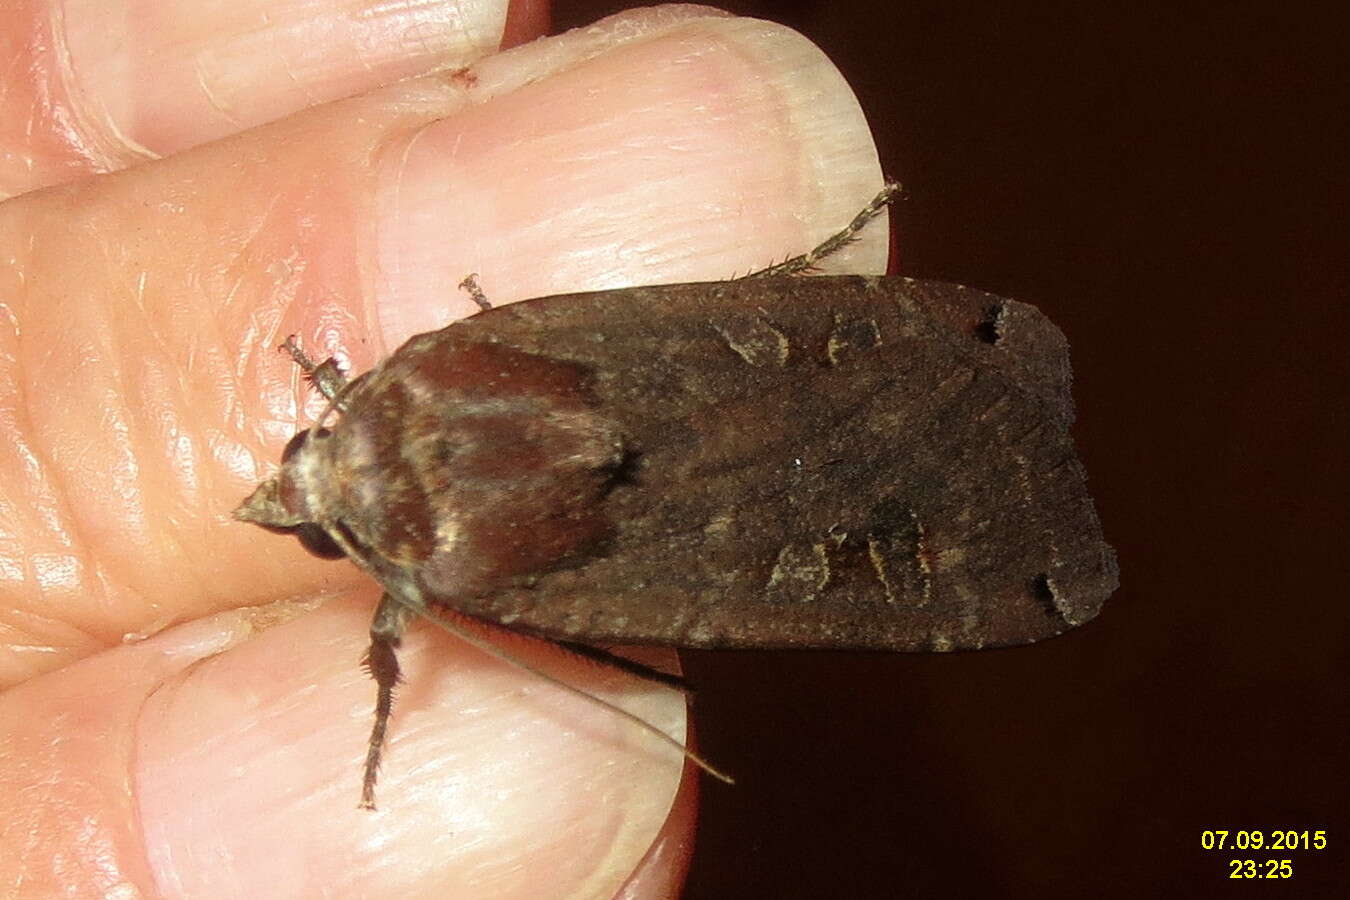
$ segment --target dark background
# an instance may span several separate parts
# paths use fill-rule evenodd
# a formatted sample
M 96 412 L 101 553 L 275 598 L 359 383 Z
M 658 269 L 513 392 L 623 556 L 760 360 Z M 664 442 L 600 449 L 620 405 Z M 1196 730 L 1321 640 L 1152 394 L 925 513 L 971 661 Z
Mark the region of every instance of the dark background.
M 875 131 L 885 171 L 905 183 L 908 198 L 894 211 L 901 273 L 957 281 L 1035 303 L 1065 330 L 1073 346 L 1078 443 L 1108 540 L 1118 549 L 1123 585 L 1091 626 L 1032 648 L 949 655 L 688 652 L 702 750 L 741 779 L 734 789 L 707 781 L 688 898 L 958 896 L 1025 897 L 1332 896 L 1350 871 L 1350 756 L 1347 453 L 1347 249 L 1344 27 L 1297 4 L 722 2 L 722 8 L 790 24 L 821 46 L 850 80 Z M 1202 830 L 1327 829 L 1328 849 L 1275 854 L 1202 851 Z M 1292 859 L 1291 882 L 1244 887 L 1227 879 L 1231 857 Z M 625 4 L 559 0 L 556 27 L 582 25 Z

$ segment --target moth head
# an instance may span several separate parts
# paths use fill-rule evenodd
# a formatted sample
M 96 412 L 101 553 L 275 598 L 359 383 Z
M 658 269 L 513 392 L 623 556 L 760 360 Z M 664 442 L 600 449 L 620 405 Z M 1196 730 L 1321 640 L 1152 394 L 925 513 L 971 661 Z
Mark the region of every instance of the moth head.
M 302 430 L 292 437 L 283 451 L 281 469 L 275 477 L 264 480 L 233 512 L 234 519 L 255 524 L 273 532 L 294 534 L 307 551 L 321 558 L 334 559 L 343 557 L 345 553 L 316 519 L 313 501 L 322 485 L 321 473 L 324 468 L 324 445 L 329 435 L 328 429 Z

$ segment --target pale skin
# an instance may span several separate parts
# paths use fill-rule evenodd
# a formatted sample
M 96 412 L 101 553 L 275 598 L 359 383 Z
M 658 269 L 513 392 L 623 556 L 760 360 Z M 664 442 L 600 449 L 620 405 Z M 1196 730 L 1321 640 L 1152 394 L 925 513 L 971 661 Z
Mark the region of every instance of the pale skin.
M 696 793 L 676 754 L 426 626 L 411 629 L 401 658 L 405 671 L 376 814 L 355 809 L 373 690 L 358 666 L 378 588 L 348 563 L 312 560 L 294 542 L 229 520 L 229 511 L 274 467 L 284 441 L 323 407 L 275 347 L 293 331 L 318 355 L 335 352 L 362 370 L 406 338 L 477 309 L 456 283 L 472 271 L 495 305 L 566 290 L 729 277 L 802 251 L 847 222 L 881 185 L 867 126 L 837 72 L 802 37 L 693 8 L 635 12 L 595 29 L 488 57 L 507 11 L 474 26 L 477 43 L 434 40 L 436 17 L 353 38 L 325 56 L 313 43 L 345 31 L 297 25 L 278 4 L 260 4 L 228 21 L 179 23 L 169 6 L 109 20 L 132 31 L 120 42 L 84 20 L 67 42 L 71 69 L 25 57 L 55 13 L 38 2 L 2 13 L 0 47 L 9 70 L 35 73 L 0 93 L 0 247 L 0 407 L 7 439 L 0 443 L 0 679 L 0 845 L 0 886 L 17 897 L 138 891 L 140 896 L 304 896 L 320 883 L 335 895 L 537 897 L 540 883 L 576 896 L 668 896 L 685 869 Z M 540 642 L 508 637 L 510 651 L 676 731 L 684 728 L 682 697 L 561 656 Z M 886 230 L 875 225 L 826 269 L 878 273 L 885 266 Z M 506 41 L 518 43 L 543 31 L 539 6 L 513 10 Z M 647 650 L 643 660 L 670 667 L 673 653 Z M 260 23 L 290 23 L 266 42 Z M 408 35 L 435 51 L 418 59 Z

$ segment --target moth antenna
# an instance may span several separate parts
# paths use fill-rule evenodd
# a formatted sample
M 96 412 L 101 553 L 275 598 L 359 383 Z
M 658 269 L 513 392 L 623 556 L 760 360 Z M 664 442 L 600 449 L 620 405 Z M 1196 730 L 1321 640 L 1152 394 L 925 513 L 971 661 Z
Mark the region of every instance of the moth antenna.
M 687 695 L 693 696 L 693 689 L 682 677 L 668 673 L 654 667 L 634 661 L 601 648 L 578 642 L 553 640 L 555 646 L 589 664 L 618 670 L 645 680 L 676 689 Z
M 888 180 L 881 191 L 842 229 L 805 254 L 787 259 L 782 262 L 748 274 L 744 278 L 756 278 L 800 274 L 817 270 L 819 261 L 841 249 L 856 240 L 857 236 L 870 221 L 882 213 L 904 190 L 898 182 Z
M 376 370 L 371 370 L 351 380 L 347 381 L 339 388 L 315 423 L 315 427 L 321 428 L 329 416 L 335 411 L 344 412 L 348 396 L 369 377 Z
M 496 659 L 535 676 L 574 695 L 584 699 L 634 724 L 679 752 L 687 759 L 711 776 L 729 785 L 735 785 L 734 779 L 651 723 L 615 704 L 587 692 L 549 674 L 489 641 L 454 623 L 428 608 L 412 606 L 415 612 L 470 645 Z

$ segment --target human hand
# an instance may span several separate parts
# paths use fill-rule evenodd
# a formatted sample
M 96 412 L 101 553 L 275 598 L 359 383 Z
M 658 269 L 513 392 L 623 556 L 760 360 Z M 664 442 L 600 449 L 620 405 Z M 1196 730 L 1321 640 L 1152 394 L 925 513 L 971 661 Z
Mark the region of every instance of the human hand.
M 359 372 L 403 341 L 476 309 L 454 284 L 474 271 L 496 304 L 564 291 L 729 277 L 807 248 L 848 220 L 881 183 L 866 123 L 839 75 L 808 42 L 784 29 L 688 6 L 643 10 L 479 61 L 504 30 L 524 38 L 543 28 L 538 6 L 518 3 L 508 29 L 504 4 L 461 4 L 477 40 L 455 40 L 451 7 L 400 8 L 396 22 L 307 7 L 193 8 L 189 28 L 167 3 L 132 14 L 113 3 L 79 13 L 38 0 L 0 15 L 8 72 L 26 72 L 0 95 L 0 187 L 16 196 L 1 206 L 0 331 L 0 569 L 5 617 L 0 711 L 0 882 L 17 896 L 541 896 L 670 896 L 689 854 L 695 794 L 673 752 L 610 717 L 425 627 L 412 630 L 401 656 L 408 682 L 398 696 L 375 814 L 355 809 L 374 687 L 357 666 L 378 589 L 350 565 L 312 560 L 293 542 L 229 520 L 229 511 L 277 462 L 282 444 L 323 405 L 274 347 L 292 332 L 317 356 L 340 351 Z M 682 697 L 575 661 L 541 643 L 512 637 L 510 649 L 680 735 Z M 886 233 L 877 227 L 830 262 L 835 270 L 880 271 Z

